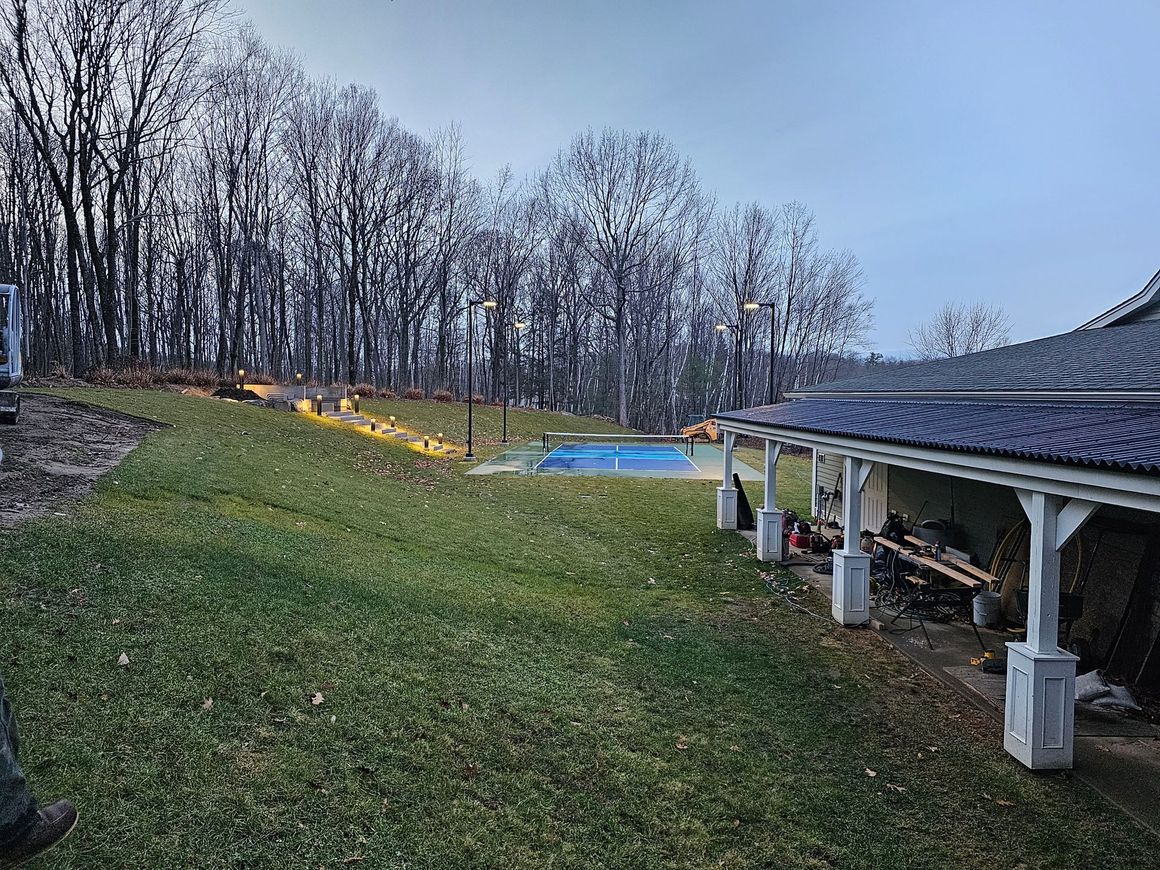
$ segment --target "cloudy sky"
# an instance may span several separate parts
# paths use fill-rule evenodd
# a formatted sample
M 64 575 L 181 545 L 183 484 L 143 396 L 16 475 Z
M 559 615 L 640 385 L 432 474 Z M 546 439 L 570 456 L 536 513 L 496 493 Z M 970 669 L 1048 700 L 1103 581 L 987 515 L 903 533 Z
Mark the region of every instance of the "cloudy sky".
M 476 173 L 487 178 L 508 162 L 520 176 L 538 171 L 577 130 L 590 126 L 659 130 L 691 158 L 703 182 L 723 202 L 756 200 L 771 205 L 798 199 L 816 211 L 822 244 L 857 253 L 876 312 L 875 345 L 884 352 L 904 350 L 909 327 L 946 299 L 989 300 L 1010 310 L 1017 341 L 1069 329 L 1139 289 L 1160 265 L 1160 102 L 1152 36 L 1160 30 L 1160 5 L 1124 0 L 1111 4 L 1055 2 L 801 2 L 705 0 L 236 0 L 237 7 L 270 41 L 295 51 L 313 74 L 370 85 L 380 93 L 384 109 L 418 132 L 460 122 Z

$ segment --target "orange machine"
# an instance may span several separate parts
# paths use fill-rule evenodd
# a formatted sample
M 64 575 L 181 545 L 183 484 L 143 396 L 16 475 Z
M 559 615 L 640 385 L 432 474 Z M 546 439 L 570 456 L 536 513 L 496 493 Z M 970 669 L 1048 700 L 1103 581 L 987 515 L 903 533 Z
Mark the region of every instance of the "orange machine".
M 692 439 L 703 438 L 709 442 L 716 442 L 718 439 L 718 433 L 717 424 L 715 418 L 709 418 L 699 423 L 686 427 L 681 430 L 681 436 Z

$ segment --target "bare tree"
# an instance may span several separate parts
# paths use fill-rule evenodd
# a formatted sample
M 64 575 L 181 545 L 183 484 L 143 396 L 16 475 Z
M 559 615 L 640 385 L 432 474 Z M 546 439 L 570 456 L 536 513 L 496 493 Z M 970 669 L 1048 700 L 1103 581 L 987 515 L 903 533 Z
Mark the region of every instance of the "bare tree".
M 57 367 L 148 365 L 215 368 L 220 378 L 239 366 L 284 378 L 299 370 L 313 378 L 407 389 L 465 388 L 467 294 L 494 300 L 476 347 L 484 392 L 490 396 L 514 372 L 517 403 L 612 416 L 633 427 L 672 430 L 688 415 L 720 407 L 731 380 L 754 383 L 735 402 L 758 399 L 766 384 L 744 374 L 775 368 L 775 389 L 826 379 L 859 364 L 871 312 L 852 253 L 822 251 L 812 213 L 803 205 L 735 205 L 721 213 L 700 189 L 689 162 L 657 133 L 583 132 L 529 183 L 505 173 L 485 187 L 470 173 L 467 147 L 455 126 L 424 136 L 402 128 L 369 88 L 309 81 L 296 59 L 267 45 L 250 26 L 236 27 L 222 0 L 8 0 L 0 5 L 0 255 L 0 278 L 25 287 L 28 368 L 39 375 Z M 742 355 L 711 328 L 723 318 L 745 326 Z M 746 310 L 753 301 L 771 304 L 772 317 Z M 517 319 L 528 324 L 511 348 Z
M 584 229 L 583 248 L 608 277 L 609 293 L 599 311 L 613 327 L 615 337 L 618 408 L 616 417 L 623 426 L 628 424 L 627 365 L 627 345 L 630 283 L 633 276 L 661 250 L 682 220 L 688 215 L 698 183 L 689 162 L 681 158 L 672 144 L 656 133 L 631 133 L 606 129 L 598 137 L 591 129 L 575 137 L 570 147 L 556 157 L 552 175 L 554 187 L 563 204 L 574 212 Z
M 955 357 L 1006 345 L 1010 339 L 1011 323 L 1008 315 L 1000 306 L 979 301 L 971 304 L 963 302 L 948 302 L 928 321 L 912 329 L 909 334 L 909 345 L 922 360 L 930 360 Z

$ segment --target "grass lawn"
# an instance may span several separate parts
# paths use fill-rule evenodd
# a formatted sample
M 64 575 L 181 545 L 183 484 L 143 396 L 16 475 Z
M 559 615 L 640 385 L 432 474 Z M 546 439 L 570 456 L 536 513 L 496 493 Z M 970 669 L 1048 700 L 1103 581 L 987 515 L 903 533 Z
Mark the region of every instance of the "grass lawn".
M 578 417 L 545 411 L 508 408 L 508 446 L 501 443 L 503 407 L 476 404 L 473 410 L 473 437 L 475 454 L 483 458 L 488 458 L 517 443 L 540 440 L 544 431 L 560 431 L 594 433 L 611 433 L 632 432 L 611 422 L 589 417 Z M 412 427 L 427 435 L 441 433 L 461 445 L 465 443 L 467 434 L 467 408 L 465 403 L 437 403 L 430 400 L 362 400 L 360 407 L 362 413 L 384 421 L 393 414 L 404 428 Z
M 0 587 L 5 641 L 0 665 L 22 720 L 27 771 L 39 795 L 75 797 L 83 811 L 80 829 L 43 867 L 615 868 L 1031 867 L 1152 866 L 1156 844 L 1073 780 L 1028 774 L 1003 752 L 999 728 L 951 697 L 872 636 L 791 610 L 766 592 L 750 550 L 739 536 L 714 530 L 714 481 L 556 477 L 464 477 L 463 468 L 300 416 L 170 394 L 85 390 L 72 395 L 167 422 L 68 515 L 28 523 L 0 538 Z M 453 407 L 404 402 L 413 423 L 456 433 Z M 578 421 L 529 415 L 517 431 L 531 436 Z

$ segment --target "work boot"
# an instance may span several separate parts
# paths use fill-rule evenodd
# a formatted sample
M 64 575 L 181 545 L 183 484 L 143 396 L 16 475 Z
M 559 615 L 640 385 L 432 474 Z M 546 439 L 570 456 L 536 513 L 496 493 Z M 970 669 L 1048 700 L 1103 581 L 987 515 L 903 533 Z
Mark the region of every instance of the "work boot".
M 9 843 L 0 847 L 0 870 L 7 870 L 21 865 L 32 858 L 45 852 L 65 839 L 75 826 L 78 820 L 78 813 L 74 805 L 68 800 L 60 800 L 48 806 L 39 809 L 34 820 L 24 833 Z

